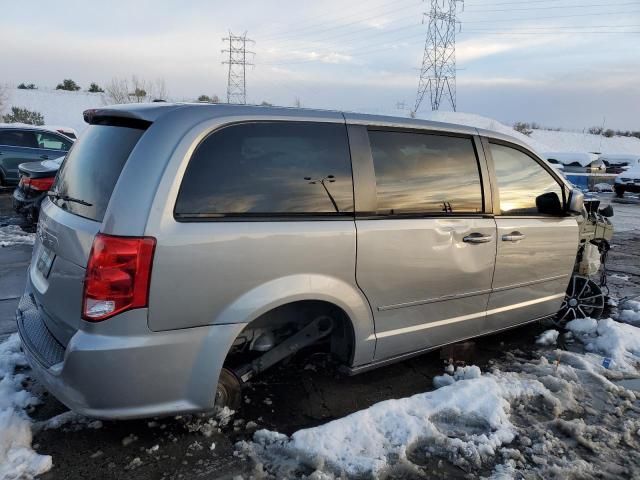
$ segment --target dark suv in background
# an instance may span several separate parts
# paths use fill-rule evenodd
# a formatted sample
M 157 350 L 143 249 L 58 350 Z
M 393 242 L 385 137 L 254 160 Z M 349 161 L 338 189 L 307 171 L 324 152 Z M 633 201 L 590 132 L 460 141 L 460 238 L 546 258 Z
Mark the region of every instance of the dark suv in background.
M 42 127 L 24 125 L 0 124 L 0 186 L 17 185 L 20 179 L 18 165 L 28 162 L 39 162 L 43 160 L 54 159 L 64 156 L 71 147 L 74 141 L 70 138 L 53 130 Z

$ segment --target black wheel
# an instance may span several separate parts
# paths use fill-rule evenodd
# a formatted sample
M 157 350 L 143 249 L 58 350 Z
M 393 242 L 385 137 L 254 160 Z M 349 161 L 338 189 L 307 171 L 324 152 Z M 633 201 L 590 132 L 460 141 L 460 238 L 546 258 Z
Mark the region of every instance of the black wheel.
M 604 296 L 599 286 L 587 277 L 574 275 L 571 280 L 560 310 L 553 321 L 555 325 L 561 327 L 565 325 L 568 321 L 580 318 L 589 317 L 598 320 L 601 316 L 604 310 L 605 302 Z
M 625 191 L 624 187 L 618 186 L 620 185 L 615 185 L 614 187 L 615 193 L 617 197 L 622 198 L 624 197 L 624 193 Z
M 214 405 L 218 408 L 228 407 L 233 410 L 237 410 L 240 406 L 241 402 L 241 384 L 237 377 L 229 370 L 225 368 L 221 370 L 216 391 Z

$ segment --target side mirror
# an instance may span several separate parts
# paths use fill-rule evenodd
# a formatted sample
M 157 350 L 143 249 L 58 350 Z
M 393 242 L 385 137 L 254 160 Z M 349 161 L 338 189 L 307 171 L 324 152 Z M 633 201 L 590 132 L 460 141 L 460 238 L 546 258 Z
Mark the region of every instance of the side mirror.
M 548 192 L 543 194 L 536 197 L 536 206 L 539 213 L 553 215 L 561 215 L 564 213 L 561 201 L 556 192 Z
M 584 195 L 581 191 L 574 187 L 570 192 L 567 207 L 567 212 L 572 213 L 581 214 L 583 210 L 584 204 Z

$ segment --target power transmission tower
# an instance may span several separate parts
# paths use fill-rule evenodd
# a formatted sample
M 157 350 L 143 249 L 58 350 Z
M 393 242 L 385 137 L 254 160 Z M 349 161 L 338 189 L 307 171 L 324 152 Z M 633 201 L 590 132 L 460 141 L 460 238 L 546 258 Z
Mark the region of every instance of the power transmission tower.
M 417 112 L 425 95 L 428 91 L 432 111 L 438 110 L 444 95 L 455 112 L 456 108 L 456 78 L 455 39 L 456 29 L 460 23 L 456 18 L 458 1 L 463 4 L 464 0 L 424 0 L 430 2 L 430 10 L 423 15 L 423 24 L 428 18 L 428 28 L 419 80 L 416 102 L 413 113 Z
M 223 53 L 228 53 L 228 60 L 221 62 L 228 65 L 227 103 L 246 104 L 246 66 L 252 66 L 253 64 L 247 62 L 247 54 L 252 55 L 255 53 L 246 50 L 247 43 L 254 43 L 254 41 L 246 37 L 246 31 L 242 36 L 234 35 L 230 32 L 228 37 L 222 39 L 224 43 L 229 45 L 227 49 L 222 50 Z

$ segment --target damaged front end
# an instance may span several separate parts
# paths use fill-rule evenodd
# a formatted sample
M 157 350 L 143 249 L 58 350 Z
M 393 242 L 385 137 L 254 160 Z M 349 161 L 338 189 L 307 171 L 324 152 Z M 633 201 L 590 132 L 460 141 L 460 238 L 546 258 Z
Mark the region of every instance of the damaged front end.
M 562 326 L 567 322 L 574 319 L 588 317 L 599 319 L 603 313 L 608 300 L 607 274 L 606 267 L 607 255 L 610 248 L 610 242 L 613 236 L 613 226 L 609 219 L 614 213 L 611 205 L 600 208 L 600 199 L 584 199 L 584 206 L 582 214 L 578 217 L 580 241 L 573 272 L 565 298 L 554 322 L 558 326 Z

